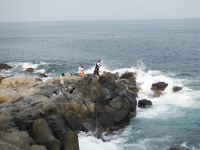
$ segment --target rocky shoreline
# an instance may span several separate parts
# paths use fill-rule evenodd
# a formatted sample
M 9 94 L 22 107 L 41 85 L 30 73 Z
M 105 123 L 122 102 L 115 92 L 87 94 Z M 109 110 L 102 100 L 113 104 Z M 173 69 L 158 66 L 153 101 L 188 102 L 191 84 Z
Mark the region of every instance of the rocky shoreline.
M 6 145 L 4 143 L 10 143 L 13 149 L 34 150 L 77 150 L 79 149 L 77 133 L 81 131 L 86 132 L 92 131 L 97 138 L 101 138 L 103 140 L 102 132 L 114 130 L 118 129 L 129 124 L 131 118 L 136 117 L 137 101 L 137 93 L 141 89 L 137 86 L 135 74 L 131 72 L 127 72 L 121 75 L 108 72 L 105 72 L 94 81 L 95 76 L 91 74 L 88 74 L 81 78 L 79 76 L 66 73 L 64 78 L 66 87 L 71 87 L 75 88 L 72 94 L 65 92 L 59 95 L 59 90 L 60 86 L 59 81 L 59 77 L 54 78 L 44 81 L 31 77 L 25 76 L 14 76 L 7 78 L 0 76 L 0 145 Z M 166 83 L 163 82 L 152 85 L 152 89 L 155 93 L 155 97 L 160 96 L 163 90 L 167 87 Z M 145 108 L 147 105 L 151 105 L 153 104 L 147 100 L 140 101 L 140 102 L 141 107 Z M 9 149 L 5 146 L 2 146 L 4 150 Z
M 78 139 L 77 134 L 80 131 L 89 132 L 87 131 L 92 131 L 97 138 L 103 138 L 101 133 L 105 131 L 115 130 L 129 124 L 130 119 L 136 115 L 137 98 L 137 89 L 134 74 L 132 73 L 127 73 L 121 76 L 118 74 L 113 74 L 106 72 L 100 76 L 99 75 L 98 81 L 94 80 L 94 76 L 90 74 L 86 75 L 82 78 L 76 75 L 66 74 L 65 79 L 65 83 L 66 87 L 74 87 L 75 89 L 72 94 L 65 92 L 59 95 L 59 78 L 54 78 L 46 81 L 42 81 L 31 77 L 25 76 L 9 77 L 1 80 L 0 89 L 1 89 L 0 96 L 0 128 L 1 134 L 0 139 L 22 149 L 29 149 L 34 146 L 39 145 L 43 145 L 44 147 L 39 149 L 50 149 L 52 150 L 67 149 L 66 142 L 69 146 L 71 142 L 68 134 L 71 132 L 75 134 L 74 139 Z M 71 150 L 78 149 L 78 142 L 77 142 Z M 52 146 L 51 143 L 55 143 Z

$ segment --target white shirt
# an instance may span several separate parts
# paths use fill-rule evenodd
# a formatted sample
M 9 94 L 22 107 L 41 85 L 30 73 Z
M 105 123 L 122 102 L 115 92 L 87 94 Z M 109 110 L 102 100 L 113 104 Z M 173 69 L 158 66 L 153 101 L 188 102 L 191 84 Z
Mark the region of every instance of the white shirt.
M 96 64 L 99 68 L 101 66 L 100 62 L 97 62 Z
M 81 67 L 79 67 L 79 73 L 83 72 L 84 69 Z

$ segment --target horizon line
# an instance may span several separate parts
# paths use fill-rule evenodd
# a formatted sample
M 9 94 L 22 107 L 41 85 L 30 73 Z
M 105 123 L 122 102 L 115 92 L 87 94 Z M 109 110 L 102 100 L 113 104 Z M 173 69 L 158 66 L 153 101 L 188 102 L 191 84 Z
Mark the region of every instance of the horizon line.
M 66 22 L 70 21 L 68 22 L 79 21 L 124 21 L 139 20 L 185 20 L 196 19 L 200 19 L 200 18 L 155 18 L 149 19 L 145 18 L 147 19 L 103 19 L 105 20 L 101 19 L 92 19 L 90 20 L 88 19 L 89 20 L 85 19 L 79 20 L 80 19 L 68 20 L 40 20 L 36 21 L 38 20 L 28 21 L 0 21 L 0 23 L 23 23 L 28 22 L 26 23 L 33 22 Z

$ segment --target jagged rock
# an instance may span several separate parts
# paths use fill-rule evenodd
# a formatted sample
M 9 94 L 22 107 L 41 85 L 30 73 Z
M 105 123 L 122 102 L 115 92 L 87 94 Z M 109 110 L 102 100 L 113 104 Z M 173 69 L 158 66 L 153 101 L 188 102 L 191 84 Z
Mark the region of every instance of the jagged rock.
M 27 68 L 26 71 L 29 72 L 33 72 L 35 70 L 32 68 Z
M 35 141 L 40 144 L 45 145 L 45 147 L 49 150 L 60 150 L 61 146 L 61 145 L 60 141 L 57 140 L 52 133 L 45 119 L 41 118 L 42 119 L 38 119 L 34 121 L 33 126 L 33 136 Z
M 159 82 L 157 83 L 152 84 L 151 90 L 156 91 L 164 91 L 165 89 L 165 88 L 169 85 L 164 82 Z
M 176 92 L 182 90 L 182 87 L 174 86 L 172 90 L 174 91 L 172 92 Z
M 128 80 L 129 85 L 128 83 L 127 85 L 137 86 L 136 85 L 136 78 L 134 73 L 132 72 L 127 72 L 123 74 L 122 74 L 120 78 L 120 79 L 124 79 Z
M 69 131 L 65 133 L 62 143 L 63 150 L 79 150 L 79 147 L 78 136 L 76 132 Z
M 12 67 L 6 64 L 0 64 L 0 70 L 5 69 L 11 69 Z
M 143 100 L 139 100 L 138 103 L 138 107 L 143 108 L 145 108 L 152 105 L 152 102 L 151 101 L 146 99 L 141 99 Z

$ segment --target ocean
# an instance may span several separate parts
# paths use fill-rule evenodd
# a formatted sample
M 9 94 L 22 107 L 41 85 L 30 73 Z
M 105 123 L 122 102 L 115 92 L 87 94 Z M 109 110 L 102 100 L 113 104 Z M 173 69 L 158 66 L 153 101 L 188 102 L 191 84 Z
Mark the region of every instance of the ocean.
M 123 73 L 127 71 L 135 72 L 137 82 L 142 89 L 138 94 L 137 100 L 147 99 L 152 101 L 153 106 L 145 109 L 137 108 L 137 113 L 136 117 L 131 119 L 130 125 L 109 133 L 103 133 L 107 142 L 94 138 L 91 134 L 79 133 L 79 142 L 80 150 L 168 150 L 171 146 L 181 145 L 193 150 L 200 150 L 200 46 L 200 19 L 169 19 L 167 20 L 125 20 L 103 21 L 71 21 L 49 22 L 4 22 L 0 23 L 0 63 L 5 63 L 14 67 L 10 70 L 1 70 L 0 73 L 4 76 L 14 75 L 15 76 L 23 75 L 39 77 L 39 73 L 44 73 L 48 75 L 48 79 L 59 75 L 68 72 L 72 74 L 78 72 L 79 64 L 82 64 L 86 73 L 92 73 L 97 60 L 101 60 L 101 72 L 106 71 Z M 161 81 L 168 83 L 168 86 L 161 97 L 153 98 L 152 96 L 151 85 Z M 172 86 L 179 86 L 184 88 L 180 91 L 176 92 L 172 92 Z M 24 71 L 30 67 L 34 68 L 34 73 L 29 73 Z

